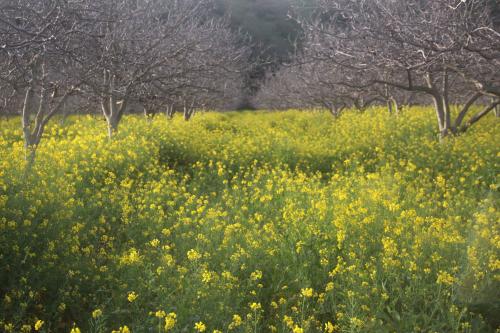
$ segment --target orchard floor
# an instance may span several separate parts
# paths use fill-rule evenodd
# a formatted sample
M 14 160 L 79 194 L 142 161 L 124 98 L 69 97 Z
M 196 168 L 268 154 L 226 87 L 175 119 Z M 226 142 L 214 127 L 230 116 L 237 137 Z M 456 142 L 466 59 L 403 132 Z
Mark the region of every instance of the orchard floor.
M 210 113 L 197 115 L 188 123 L 179 117 L 169 121 L 159 115 L 153 122 L 134 116 L 125 117 L 114 140 L 107 140 L 104 120 L 88 116 L 73 117 L 64 126 L 53 120 L 42 140 L 34 167 L 26 171 L 19 118 L 0 119 L 0 331 L 22 332 L 182 332 L 495 332 L 500 311 L 500 233 L 499 192 L 500 122 L 491 114 L 462 136 L 438 142 L 435 126 L 435 116 L 430 108 L 414 108 L 394 116 L 381 109 L 372 109 L 362 114 L 352 111 L 335 120 L 327 113 L 292 111 L 284 112 Z

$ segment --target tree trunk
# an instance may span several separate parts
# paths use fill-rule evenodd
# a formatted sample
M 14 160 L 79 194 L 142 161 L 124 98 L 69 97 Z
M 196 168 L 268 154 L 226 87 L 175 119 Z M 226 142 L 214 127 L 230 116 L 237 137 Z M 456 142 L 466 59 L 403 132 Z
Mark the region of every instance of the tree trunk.
M 442 99 L 443 110 L 444 116 L 444 130 L 447 136 L 449 131 L 453 131 L 451 123 L 451 110 L 449 104 L 449 77 L 448 72 L 446 69 L 443 73 Z
M 174 110 L 174 105 L 172 104 L 170 104 L 166 106 L 166 115 L 168 119 L 172 119 L 174 115 L 175 111 Z
M 32 103 L 34 96 L 34 89 L 31 87 L 29 87 L 26 92 L 25 97 L 23 104 L 22 117 L 22 126 L 25 145 L 26 150 L 31 144 L 31 137 L 32 139 L 30 124 L 31 120 L 32 108 L 33 107 Z
M 387 100 L 387 106 L 389 114 L 392 114 L 393 112 L 393 104 L 391 99 L 389 97 Z
M 453 130 L 451 122 L 451 112 L 449 104 L 448 99 L 447 97 L 443 97 L 443 101 L 444 121 L 444 127 L 443 129 L 445 133 L 444 137 L 451 133 L 453 133 Z
M 192 113 L 191 109 L 189 108 L 184 108 L 184 119 L 185 121 L 189 121 L 191 119 Z
M 443 102 L 443 98 L 437 94 L 433 96 L 433 100 L 435 108 L 438 124 L 440 139 L 441 140 L 448 136 L 450 133 L 450 125 L 449 118 L 447 122 L 447 118 L 445 112 L 445 107 Z
M 106 96 L 102 98 L 101 103 L 102 110 L 108 126 L 108 136 L 110 140 L 118 130 L 118 126 L 121 119 L 128 104 L 127 93 L 126 93 L 122 100 L 118 100 L 114 94 L 115 81 L 116 77 L 108 72 L 109 71 L 104 71 L 104 81 L 107 86 L 108 90 Z
M 391 100 L 394 106 L 395 113 L 398 114 L 400 113 L 400 108 L 398 103 L 396 99 L 392 97 L 391 96 Z
M 155 111 L 151 111 L 151 109 L 147 109 L 145 106 L 143 109 L 143 112 L 148 122 L 148 123 L 152 123 L 153 120 L 156 114 L 156 112 Z
M 118 131 L 118 125 L 119 123 L 115 116 L 114 118 L 112 115 L 112 117 L 106 118 L 107 122 L 108 130 L 108 138 L 111 140 L 116 132 Z
M 340 115 L 343 109 L 342 104 L 339 108 L 334 102 L 329 103 L 331 102 L 328 101 L 321 102 L 324 106 L 334 118 L 338 118 Z M 317 110 L 320 111 L 321 111 L 321 109 Z
M 60 124 L 62 127 L 65 123 L 69 115 L 69 110 L 65 102 L 62 106 L 63 110 L 62 115 L 60 122 Z
M 448 136 L 451 125 L 450 117 L 449 115 L 446 95 L 447 91 L 446 89 L 442 89 L 445 94 L 443 94 L 436 88 L 434 84 L 434 80 L 431 74 L 429 73 L 425 76 L 428 88 L 432 91 L 430 93 L 434 103 L 439 130 L 439 136 L 441 140 Z M 447 84 L 445 81 L 445 86 Z
M 25 171 L 26 171 L 27 174 L 32 168 L 34 164 L 36 156 L 37 146 L 35 145 L 28 145 L 25 150 L 25 158 L 26 162 L 27 162 Z
M 110 141 L 114 135 L 118 130 L 118 126 L 120 122 L 128 103 L 126 98 L 120 101 L 116 101 L 118 100 L 112 95 L 106 97 L 101 101 L 101 105 L 104 116 L 107 122 L 108 128 L 108 136 Z
M 340 115 L 339 109 L 334 105 L 331 105 L 329 109 L 330 111 L 330 112 L 334 118 L 338 118 Z
M 31 117 L 33 113 L 34 88 L 31 85 L 26 92 L 25 98 L 23 102 L 22 119 L 22 123 L 24 142 L 25 153 L 26 169 L 27 174 L 34 164 L 35 159 L 37 146 L 36 141 L 32 132 L 30 124 L 31 122 Z
M 195 102 L 192 102 L 191 105 L 187 105 L 186 101 L 185 103 L 184 101 L 184 117 L 185 121 L 189 121 L 194 113 L 194 108 Z

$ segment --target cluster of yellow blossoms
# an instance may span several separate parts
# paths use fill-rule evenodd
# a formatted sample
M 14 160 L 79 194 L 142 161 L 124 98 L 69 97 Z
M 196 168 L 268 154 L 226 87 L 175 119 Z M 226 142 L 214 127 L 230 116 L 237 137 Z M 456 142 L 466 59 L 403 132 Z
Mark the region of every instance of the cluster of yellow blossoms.
M 335 120 L 325 113 L 299 111 L 246 113 L 202 114 L 188 123 L 178 118 L 168 121 L 160 117 L 151 122 L 135 116 L 125 117 L 113 142 L 106 138 L 105 122 L 89 116 L 70 118 L 65 126 L 55 122 L 49 126 L 39 148 L 36 163 L 31 169 L 25 169 L 22 135 L 18 118 L 0 119 L 0 332 L 68 332 L 72 333 L 203 332 L 211 333 L 252 332 L 290 333 L 381 332 L 493 332 L 495 319 L 487 309 L 495 306 L 500 285 L 499 136 L 499 121 L 490 115 L 462 136 L 438 142 L 431 109 L 414 108 L 396 116 L 377 108 L 364 113 L 348 112 Z

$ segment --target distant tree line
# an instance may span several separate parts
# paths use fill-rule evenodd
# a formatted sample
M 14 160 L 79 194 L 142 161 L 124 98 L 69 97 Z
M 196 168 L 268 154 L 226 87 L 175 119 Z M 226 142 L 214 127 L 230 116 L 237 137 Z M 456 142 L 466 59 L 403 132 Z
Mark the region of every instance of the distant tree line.
M 434 106 L 440 137 L 463 132 L 486 115 L 496 109 L 497 115 L 500 102 L 500 4 L 493 0 L 318 0 L 310 17 L 297 15 L 296 19 L 303 28 L 303 48 L 297 53 L 292 61 L 276 72 L 270 73 L 256 99 L 262 107 L 284 108 L 289 107 L 317 107 L 329 109 L 333 115 L 339 116 L 344 108 L 353 107 L 362 110 L 373 104 L 387 104 L 389 112 L 396 112 L 406 105 L 431 101 Z M 483 107 L 480 111 L 473 112 L 477 103 Z M 453 112 L 453 106 L 461 105 L 457 112 Z

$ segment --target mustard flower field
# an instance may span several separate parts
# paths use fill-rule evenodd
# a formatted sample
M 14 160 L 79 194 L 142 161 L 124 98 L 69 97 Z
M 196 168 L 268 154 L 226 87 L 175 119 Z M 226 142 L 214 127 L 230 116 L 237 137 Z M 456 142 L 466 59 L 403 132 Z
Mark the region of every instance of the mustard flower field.
M 32 170 L 26 170 L 20 120 L 16 118 L 0 119 L 0 332 L 121 332 L 296 332 L 498 332 L 500 305 L 500 224 L 499 200 L 500 124 L 492 114 L 462 136 L 438 142 L 433 110 L 416 107 L 396 116 L 376 108 L 363 113 L 348 112 L 336 120 L 326 113 L 293 111 L 285 112 L 213 113 L 199 114 L 190 121 L 160 117 L 151 122 L 141 117 L 126 116 L 113 142 L 108 139 L 104 120 L 89 116 L 70 118 L 64 126 L 55 121 L 47 129 Z

